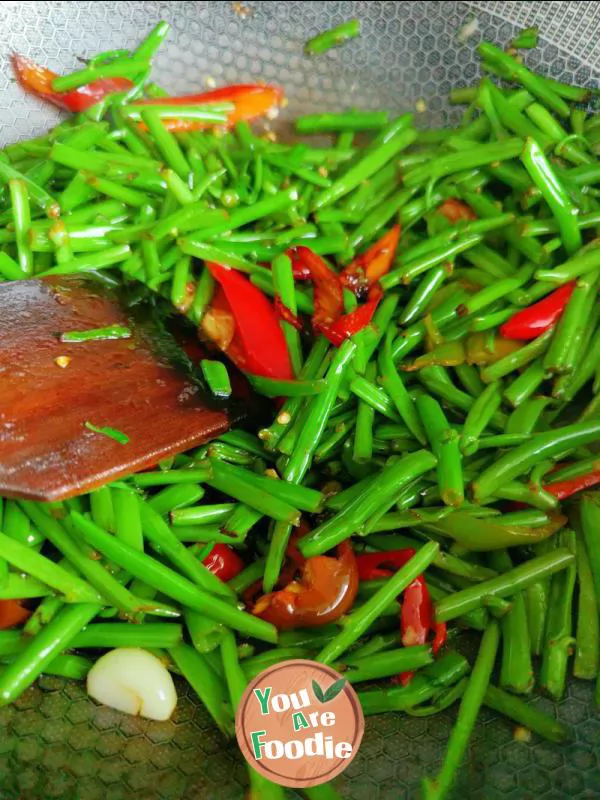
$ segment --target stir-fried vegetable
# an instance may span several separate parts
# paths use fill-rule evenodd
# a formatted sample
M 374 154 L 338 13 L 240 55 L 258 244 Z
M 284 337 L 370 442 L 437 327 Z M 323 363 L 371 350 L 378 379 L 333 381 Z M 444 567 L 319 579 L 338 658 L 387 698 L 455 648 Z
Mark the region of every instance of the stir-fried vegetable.
M 600 314 L 598 307 L 600 213 L 595 116 L 578 107 L 589 92 L 537 75 L 512 55 L 487 42 L 478 47 L 487 74 L 506 80 L 499 89 L 490 78 L 452 93 L 451 101 L 472 104 L 458 127 L 417 132 L 411 115 L 352 111 L 301 117 L 298 132 L 336 134 L 331 146 L 281 143 L 248 124 L 283 103 L 281 89 L 261 84 L 234 86 L 175 99 L 148 81 L 152 57 L 169 29 L 162 22 L 136 50 L 100 54 L 75 73 L 60 77 L 17 55 L 14 70 L 25 90 L 76 114 L 40 138 L 7 146 L 0 157 L 0 274 L 6 281 L 61 274 L 105 279 L 169 301 L 213 353 L 219 350 L 246 375 L 273 421 L 258 431 L 234 430 L 192 452 L 83 496 L 51 505 L 5 499 L 0 506 L 0 655 L 10 661 L 0 676 L 0 703 L 12 703 L 42 672 L 88 678 L 91 695 L 128 711 L 140 712 L 150 686 L 127 705 L 113 667 L 146 672 L 140 658 L 164 681 L 164 667 L 146 652 L 114 650 L 93 666 L 70 650 L 149 647 L 187 679 L 225 737 L 232 735 L 235 709 L 250 677 L 288 657 L 314 658 L 342 670 L 352 683 L 386 678 L 398 683 L 359 692 L 365 714 L 399 711 L 422 717 L 461 703 L 439 776 L 424 782 L 425 797 L 448 797 L 482 704 L 554 742 L 568 738 L 566 727 L 519 699 L 536 683 L 555 699 L 563 696 L 571 653 L 576 677 L 599 678 L 600 493 L 588 491 L 600 483 Z M 236 393 L 235 369 L 204 353 L 200 365 L 210 390 L 220 398 Z M 447 641 L 464 627 L 483 634 L 474 666 L 447 647 Z M 312 39 L 307 52 L 319 53 L 359 33 L 353 21 Z M 130 335 L 125 328 L 62 332 L 64 341 L 76 342 Z M 280 799 L 282 791 L 249 771 L 255 800 Z M 513 40 L 513 47 L 533 47 L 538 33 L 531 28 Z M 120 432 L 88 424 L 90 435 L 106 434 L 128 445 Z M 170 689 L 158 715 L 169 716 L 175 698 Z M 355 130 L 371 136 L 363 147 L 354 143 Z M 100 614 L 120 614 L 120 622 L 95 621 Z M 499 688 L 488 682 L 498 660 Z M 542 656 L 535 676 L 531 656 Z

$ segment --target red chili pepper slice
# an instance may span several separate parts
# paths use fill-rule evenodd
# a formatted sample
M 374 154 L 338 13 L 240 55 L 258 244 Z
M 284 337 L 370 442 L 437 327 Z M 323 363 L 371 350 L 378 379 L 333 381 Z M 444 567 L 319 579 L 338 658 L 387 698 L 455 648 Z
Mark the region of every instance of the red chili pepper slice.
M 424 577 L 420 575 L 404 590 L 401 608 L 400 623 L 402 645 L 407 646 L 425 644 L 432 629 L 434 633 L 432 649 L 435 654 L 442 647 L 446 640 L 446 629 L 444 624 L 433 623 L 433 607 Z M 402 567 L 414 556 L 415 550 L 410 548 L 385 552 L 365 553 L 356 556 L 360 580 L 372 580 L 389 576 Z M 406 686 L 412 677 L 413 672 L 404 672 L 392 681 Z
M 323 625 L 337 620 L 351 608 L 357 593 L 359 581 L 355 555 L 349 542 L 344 541 L 336 549 L 336 557 L 322 555 L 306 559 L 300 569 L 299 577 L 289 583 L 282 589 L 266 594 L 259 598 L 252 609 L 252 613 L 273 624 L 280 630 L 301 627 L 311 627 Z
M 309 279 L 313 281 L 315 309 L 312 320 L 313 328 L 327 337 L 335 346 L 339 346 L 345 339 L 357 333 L 370 323 L 383 293 L 378 284 L 378 280 L 387 270 L 392 262 L 400 227 L 396 226 L 370 249 L 371 255 L 365 262 L 366 266 L 355 267 L 360 273 L 363 287 L 370 286 L 368 301 L 348 314 L 342 315 L 343 305 L 343 295 L 342 280 L 344 274 L 339 275 L 329 268 L 326 262 L 307 247 L 301 246 L 290 252 L 295 277 L 300 280 Z M 358 290 L 358 274 L 355 270 L 353 278 L 348 274 L 346 278 L 354 292 Z
M 401 232 L 401 228 L 399 224 L 395 225 L 362 254 L 362 260 L 369 288 L 376 283 L 388 272 L 392 265 L 396 252 Z
M 292 264 L 292 270 L 294 281 L 305 281 L 311 279 L 311 271 L 302 260 L 296 249 L 291 249 L 285 252 L 290 259 Z
M 364 252 L 356 257 L 341 273 L 340 278 L 343 285 L 357 295 L 361 295 L 365 288 L 371 288 L 388 272 L 394 260 L 401 231 L 400 225 L 395 225 Z
M 286 343 L 273 306 L 262 292 L 241 273 L 210 261 L 207 266 L 220 288 L 213 298 L 210 309 L 203 319 L 202 329 L 206 335 L 222 349 L 241 370 L 256 375 L 283 380 L 293 380 L 293 375 Z
M 475 212 L 464 202 L 455 198 L 449 198 L 442 203 L 437 209 L 437 213 L 442 214 L 452 225 L 462 221 L 472 221 L 477 219 Z
M 224 582 L 227 582 L 237 576 L 243 569 L 245 564 L 236 552 L 226 544 L 216 543 L 213 548 L 209 556 L 203 560 L 203 564 L 214 574 Z
M 32 612 L 22 606 L 20 600 L 14 600 L 0 600 L 0 630 L 11 628 L 22 624 L 30 617 Z
M 577 282 L 573 281 L 559 288 L 540 301 L 516 313 L 500 327 L 500 332 L 505 338 L 526 341 L 534 339 L 551 328 L 559 319 L 568 303 Z
M 15 54 L 12 58 L 13 69 L 18 82 L 27 91 L 59 107 L 75 113 L 81 112 L 86 110 L 100 101 L 109 94 L 128 91 L 134 84 L 126 78 L 113 78 L 101 79 L 68 92 L 60 93 L 52 91 L 52 81 L 59 76 L 54 72 L 37 64 L 27 57 Z
M 401 685 L 405 687 L 409 685 L 414 675 L 414 671 L 407 671 L 399 674 L 390 678 L 390 682 L 395 685 Z
M 435 656 L 446 643 L 447 639 L 447 627 L 445 622 L 436 622 L 434 625 L 434 638 L 432 644 L 432 651 Z
M 411 548 L 406 548 L 397 550 L 383 552 L 363 553 L 357 556 L 357 562 L 359 573 L 359 579 L 362 581 L 375 579 L 385 577 L 389 577 L 393 572 L 398 570 L 406 564 L 413 556 L 416 552 Z
M 592 487 L 600 483 L 600 470 L 594 470 L 592 472 L 566 480 L 547 484 L 543 486 L 544 490 L 551 494 L 559 500 L 564 500 L 578 492 Z
M 301 319 L 289 310 L 283 303 L 278 295 L 276 295 L 273 302 L 275 311 L 279 318 L 291 325 L 298 330 L 302 330 L 303 327 Z
M 438 655 L 437 654 L 445 644 L 447 640 L 447 628 L 446 623 L 442 622 L 443 623 L 434 623 L 433 627 L 434 631 L 434 637 L 432 643 L 432 651 L 433 655 Z M 405 671 L 391 678 L 391 682 L 395 684 L 399 684 L 403 686 L 409 685 L 414 675 L 414 671 Z
M 219 88 L 203 93 L 177 97 L 158 98 L 138 100 L 138 103 L 149 104 L 172 105 L 175 110 L 178 105 L 208 104 L 222 102 L 232 102 L 236 108 L 227 115 L 227 126 L 231 126 L 240 121 L 250 121 L 266 114 L 281 105 L 284 99 L 284 93 L 282 89 L 276 86 L 259 84 L 239 84 Z M 214 123 L 199 122 L 194 120 L 179 119 L 175 118 L 163 118 L 163 123 L 170 131 L 190 131 L 214 127 Z
M 286 551 L 286 561 L 281 569 L 277 585 L 279 587 L 283 587 L 292 582 L 296 576 L 304 567 L 306 560 L 298 548 L 298 541 L 310 531 L 310 527 L 306 521 L 302 519 L 299 524 L 293 531 L 289 539 Z
M 314 286 L 314 303 L 315 309 L 312 320 L 313 326 L 317 331 L 326 335 L 330 325 L 342 315 L 343 307 L 343 290 L 339 277 L 327 264 L 323 259 L 307 247 L 299 245 L 296 249 L 296 255 L 303 265 L 309 272 Z
M 12 61 L 16 79 L 25 90 L 59 107 L 76 113 L 84 111 L 110 94 L 117 92 L 126 92 L 134 85 L 129 79 L 116 77 L 98 80 L 68 92 L 59 93 L 52 90 L 52 82 L 58 77 L 57 73 L 37 64 L 27 57 L 20 55 L 14 55 Z M 257 84 L 238 84 L 188 96 L 145 99 L 135 102 L 147 104 L 173 105 L 175 115 L 177 105 L 207 104 L 222 102 L 231 102 L 236 107 L 227 116 L 227 126 L 231 126 L 240 121 L 245 120 L 249 121 L 266 114 L 272 109 L 281 105 L 284 98 L 283 90 L 276 86 Z M 189 131 L 213 127 L 211 123 L 200 122 L 196 120 L 179 119 L 175 117 L 163 119 L 164 126 L 173 131 Z
M 334 345 L 338 346 L 346 339 L 356 334 L 368 325 L 371 321 L 378 305 L 379 299 L 374 300 L 369 300 L 364 304 L 353 311 L 341 317 L 323 332 Z
M 431 600 L 423 576 L 419 576 L 404 590 L 401 611 L 401 634 L 402 644 L 407 647 L 425 644 L 427 640 L 432 624 L 433 613 Z

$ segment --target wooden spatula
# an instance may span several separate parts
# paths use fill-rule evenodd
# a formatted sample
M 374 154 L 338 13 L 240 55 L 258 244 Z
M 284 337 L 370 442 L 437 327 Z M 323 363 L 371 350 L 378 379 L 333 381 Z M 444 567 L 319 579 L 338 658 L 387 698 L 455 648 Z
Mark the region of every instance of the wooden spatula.
M 123 475 L 154 465 L 160 460 L 200 444 L 226 430 L 241 412 L 215 407 L 197 383 L 175 366 L 157 346 L 151 323 L 136 322 L 113 295 L 94 282 L 62 277 L 0 284 L 0 495 L 52 501 L 84 492 Z M 133 332 L 130 338 L 71 343 L 61 342 L 61 333 L 102 328 L 115 324 L 127 326 Z M 86 426 L 109 427 L 123 433 L 128 440 L 123 444 Z

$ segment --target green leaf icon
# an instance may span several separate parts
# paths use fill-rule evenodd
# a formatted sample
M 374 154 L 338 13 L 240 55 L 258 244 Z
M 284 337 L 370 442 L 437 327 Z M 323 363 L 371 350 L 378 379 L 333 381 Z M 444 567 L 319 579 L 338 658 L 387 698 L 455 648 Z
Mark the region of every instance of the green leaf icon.
M 325 700 L 325 696 L 320 686 L 317 681 L 313 679 L 312 682 L 312 686 L 313 692 L 317 700 L 322 703 L 326 702 Z
M 313 679 L 312 684 L 312 690 L 317 700 L 322 703 L 326 703 L 332 700 L 340 694 L 346 683 L 346 678 L 341 678 L 332 683 L 325 692 L 323 690 L 317 681 Z
M 324 698 L 323 702 L 326 703 L 332 700 L 339 695 L 342 691 L 346 683 L 346 678 L 341 678 L 336 681 L 326 690 L 324 694 Z

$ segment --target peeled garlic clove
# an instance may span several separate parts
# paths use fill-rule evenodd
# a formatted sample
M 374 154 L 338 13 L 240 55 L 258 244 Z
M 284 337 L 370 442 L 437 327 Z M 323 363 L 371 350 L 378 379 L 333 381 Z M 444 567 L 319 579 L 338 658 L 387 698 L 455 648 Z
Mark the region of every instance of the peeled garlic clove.
M 117 648 L 100 657 L 88 673 L 87 680 L 87 691 L 90 696 L 100 703 L 132 715 L 137 715 L 159 721 L 168 720 L 176 707 L 177 697 L 175 688 L 171 675 L 159 659 L 149 652 L 139 648 Z

